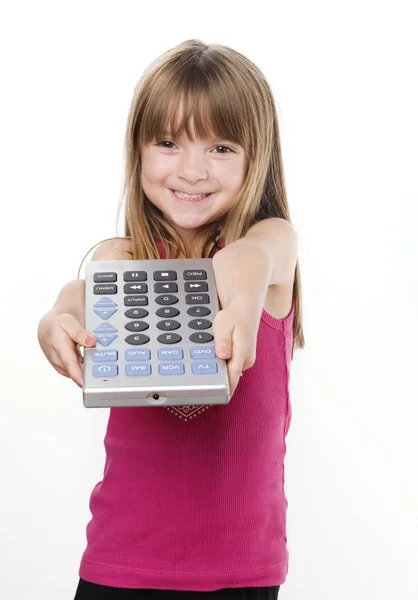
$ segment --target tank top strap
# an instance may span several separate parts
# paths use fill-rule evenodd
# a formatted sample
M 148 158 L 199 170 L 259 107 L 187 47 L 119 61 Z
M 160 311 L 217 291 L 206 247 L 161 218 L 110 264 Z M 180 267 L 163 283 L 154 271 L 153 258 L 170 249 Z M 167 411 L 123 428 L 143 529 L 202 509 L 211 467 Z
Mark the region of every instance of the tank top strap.
M 160 258 L 162 259 L 166 258 L 165 250 L 161 240 L 160 238 L 156 238 L 155 241 L 158 248 L 160 254 Z

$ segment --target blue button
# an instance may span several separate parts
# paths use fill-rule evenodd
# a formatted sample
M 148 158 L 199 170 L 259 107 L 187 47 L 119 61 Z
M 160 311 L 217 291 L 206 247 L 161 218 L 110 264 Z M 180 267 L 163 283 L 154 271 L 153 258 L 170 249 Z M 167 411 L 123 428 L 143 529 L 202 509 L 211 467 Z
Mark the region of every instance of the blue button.
M 114 377 L 118 375 L 118 367 L 115 363 L 111 365 L 93 365 L 93 376 L 102 378 L 106 377 Z
M 159 364 L 159 371 L 160 375 L 177 375 L 184 374 L 184 364 L 182 363 L 162 363 L 164 364 Z
M 146 348 L 141 348 L 143 349 L 129 349 L 125 350 L 125 360 L 129 361 L 150 360 L 150 350 Z
M 190 349 L 190 356 L 192 359 L 199 358 L 204 359 L 215 358 L 215 350 L 214 346 L 204 346 L 198 347 L 199 346 Z
M 197 361 L 193 363 L 192 364 L 192 373 L 197 374 L 212 374 L 217 373 L 218 370 L 216 361 Z
M 130 365 L 125 365 L 125 372 L 127 376 L 143 376 L 150 375 L 151 373 L 151 365 L 149 364 L 128 364 Z
M 158 358 L 161 360 L 179 360 L 183 359 L 183 350 L 180 348 L 162 348 L 158 350 Z
M 112 342 L 119 336 L 115 335 L 97 335 L 96 338 L 99 343 L 104 346 L 107 346 Z
M 102 322 L 98 327 L 94 329 L 93 333 L 97 334 L 110 333 L 116 333 L 118 330 L 108 322 Z
M 117 313 L 117 309 L 112 309 L 108 308 L 110 309 L 95 309 L 94 312 L 95 313 L 101 318 L 105 320 L 110 318 L 116 311 Z
M 117 304 L 112 300 L 108 297 L 102 297 L 99 301 L 94 304 L 94 307 L 99 307 L 101 308 L 106 307 L 110 307 L 117 306 Z
M 104 362 L 117 361 L 118 357 L 118 353 L 117 350 L 111 349 L 101 350 L 96 348 L 92 354 L 92 358 L 93 362 Z

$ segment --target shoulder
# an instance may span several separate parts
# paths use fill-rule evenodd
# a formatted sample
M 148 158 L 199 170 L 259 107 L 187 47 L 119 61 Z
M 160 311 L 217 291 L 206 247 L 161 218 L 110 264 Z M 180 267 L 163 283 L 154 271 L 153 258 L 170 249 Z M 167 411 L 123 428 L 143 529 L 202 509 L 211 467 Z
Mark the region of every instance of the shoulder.
M 133 257 L 130 239 L 124 238 L 118 238 L 116 237 L 107 239 L 100 243 L 100 244 L 93 254 L 91 261 L 112 260 L 132 260 Z

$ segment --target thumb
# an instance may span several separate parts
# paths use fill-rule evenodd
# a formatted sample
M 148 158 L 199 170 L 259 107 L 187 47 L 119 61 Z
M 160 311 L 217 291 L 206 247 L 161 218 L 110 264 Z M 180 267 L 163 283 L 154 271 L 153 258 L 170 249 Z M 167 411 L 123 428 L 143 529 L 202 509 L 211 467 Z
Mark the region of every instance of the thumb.
M 215 352 L 218 357 L 225 360 L 229 359 L 232 355 L 232 338 L 233 328 L 228 323 L 228 319 L 226 313 L 221 310 L 217 314 L 213 322 L 212 329 L 215 340 Z

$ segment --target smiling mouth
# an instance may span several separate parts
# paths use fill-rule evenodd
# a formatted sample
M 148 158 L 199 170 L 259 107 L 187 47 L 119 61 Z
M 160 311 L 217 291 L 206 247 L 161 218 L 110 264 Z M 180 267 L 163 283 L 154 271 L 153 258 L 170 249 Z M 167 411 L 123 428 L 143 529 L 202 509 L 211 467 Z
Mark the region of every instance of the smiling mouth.
M 195 203 L 204 201 L 212 195 L 212 193 L 206 194 L 195 194 L 191 195 L 180 192 L 177 192 L 172 189 L 170 189 L 174 197 L 178 200 L 191 203 Z

